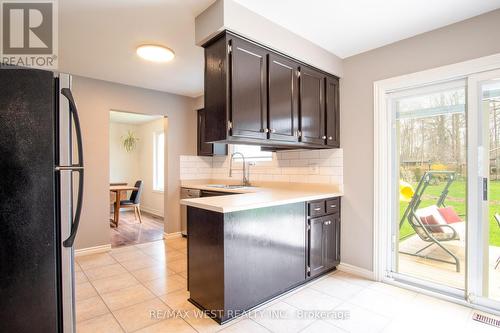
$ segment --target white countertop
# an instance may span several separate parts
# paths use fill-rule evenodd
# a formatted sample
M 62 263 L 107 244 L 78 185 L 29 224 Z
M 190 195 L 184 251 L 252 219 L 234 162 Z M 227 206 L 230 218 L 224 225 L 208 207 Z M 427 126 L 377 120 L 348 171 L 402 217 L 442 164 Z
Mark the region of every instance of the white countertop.
M 263 186 L 234 189 L 216 188 L 208 186 L 209 184 L 190 182 L 192 183 L 183 183 L 181 187 L 219 192 L 240 193 L 234 194 L 211 197 L 188 199 L 181 200 L 181 204 L 222 213 L 253 209 L 281 205 L 316 200 L 342 196 L 343 194 L 336 185 L 328 186 L 319 184 L 315 185 L 311 184 L 295 184 L 291 183 L 284 185 L 267 185 Z

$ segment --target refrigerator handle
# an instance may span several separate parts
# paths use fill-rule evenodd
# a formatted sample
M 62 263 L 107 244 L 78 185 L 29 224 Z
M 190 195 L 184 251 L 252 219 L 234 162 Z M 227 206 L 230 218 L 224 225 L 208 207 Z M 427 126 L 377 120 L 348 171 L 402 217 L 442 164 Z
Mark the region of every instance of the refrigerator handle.
M 72 247 L 78 230 L 80 219 L 83 200 L 84 180 L 84 176 L 83 149 L 83 145 L 79 117 L 77 109 L 71 90 L 67 88 L 61 89 L 61 94 L 67 98 L 69 103 L 69 109 L 75 124 L 75 129 L 77 141 L 78 159 L 78 163 L 67 169 L 72 169 L 72 172 L 79 172 L 79 184 L 78 191 L 77 204 L 74 217 L 71 228 L 71 232 L 69 236 L 62 244 L 66 247 Z

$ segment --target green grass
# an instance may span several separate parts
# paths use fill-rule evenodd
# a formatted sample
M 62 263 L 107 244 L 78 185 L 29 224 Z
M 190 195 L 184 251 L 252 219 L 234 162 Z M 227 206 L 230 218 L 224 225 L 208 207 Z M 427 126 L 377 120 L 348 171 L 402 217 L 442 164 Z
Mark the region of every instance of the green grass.
M 500 213 L 500 181 L 491 181 L 489 188 L 489 198 L 490 202 L 489 211 L 489 244 L 493 246 L 500 246 L 500 230 L 493 216 L 496 212 Z M 465 220 L 466 206 L 466 182 L 462 180 L 457 180 L 451 185 L 445 204 L 448 206 L 452 206 L 459 215 Z M 421 208 L 435 204 L 444 186 L 444 182 L 438 185 L 429 185 L 426 190 L 421 204 L 420 205 Z M 400 239 L 405 237 L 414 233 L 414 231 L 406 220 L 400 230 Z M 408 203 L 401 201 L 400 204 L 400 216 L 403 215 Z M 412 184 L 415 189 L 417 184 Z M 475 221 L 467 221 L 471 223 Z

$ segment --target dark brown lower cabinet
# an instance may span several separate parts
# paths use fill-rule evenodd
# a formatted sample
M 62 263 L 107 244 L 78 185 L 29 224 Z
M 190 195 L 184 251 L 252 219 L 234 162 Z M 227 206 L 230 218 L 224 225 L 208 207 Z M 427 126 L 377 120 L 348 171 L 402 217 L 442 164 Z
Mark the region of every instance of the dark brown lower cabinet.
M 306 239 L 304 223 L 306 214 L 304 202 L 226 213 L 221 213 L 188 206 L 188 282 L 191 302 L 201 309 L 209 311 L 217 322 L 222 323 L 240 315 L 244 312 L 305 282 L 306 252 Z
M 308 238 L 308 259 L 307 276 L 310 278 L 317 276 L 337 266 L 340 262 L 340 209 L 335 213 L 319 217 L 309 218 L 307 222 Z M 314 203 L 316 206 L 320 203 L 326 203 L 323 201 Z
M 340 261 L 340 198 L 332 198 L 309 203 L 301 202 L 283 205 L 225 213 L 216 212 L 188 206 L 187 215 L 189 235 L 188 240 L 188 283 L 190 295 L 189 301 L 212 316 L 217 323 L 224 323 L 259 305 L 303 284 L 312 278 L 333 269 Z M 319 212 L 323 215 L 316 217 L 310 216 Z

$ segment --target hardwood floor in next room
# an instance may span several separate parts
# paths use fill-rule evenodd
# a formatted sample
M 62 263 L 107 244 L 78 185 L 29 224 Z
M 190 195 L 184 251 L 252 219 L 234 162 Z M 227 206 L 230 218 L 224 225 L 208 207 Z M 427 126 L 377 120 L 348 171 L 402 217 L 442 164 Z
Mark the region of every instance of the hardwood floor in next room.
M 202 314 L 188 301 L 187 280 L 187 241 L 183 238 L 173 239 L 117 248 L 108 253 L 84 256 L 76 258 L 76 295 L 77 333 L 150 332 L 178 333 L 219 331 L 245 333 L 273 332 L 277 333 L 314 332 L 354 333 L 387 332 L 498 332 L 497 328 L 472 321 L 472 309 L 392 286 L 364 279 L 338 271 L 315 280 L 296 290 L 258 308 L 245 317 L 241 317 L 221 326 Z M 329 314 L 332 310 L 348 312 L 349 318 L 343 320 L 328 318 L 324 320 L 313 317 L 297 317 L 305 311 L 323 311 Z M 170 314 L 156 318 L 151 316 L 151 311 Z M 278 319 L 275 313 L 279 313 L 284 316 Z
M 161 240 L 163 239 L 164 228 L 163 218 L 146 212 L 142 212 L 142 223 L 140 223 L 138 219 L 135 219 L 133 210 L 128 211 L 124 211 L 120 213 L 120 222 L 118 228 L 111 224 L 110 225 L 110 235 L 112 248 L 130 245 L 133 245 Z

